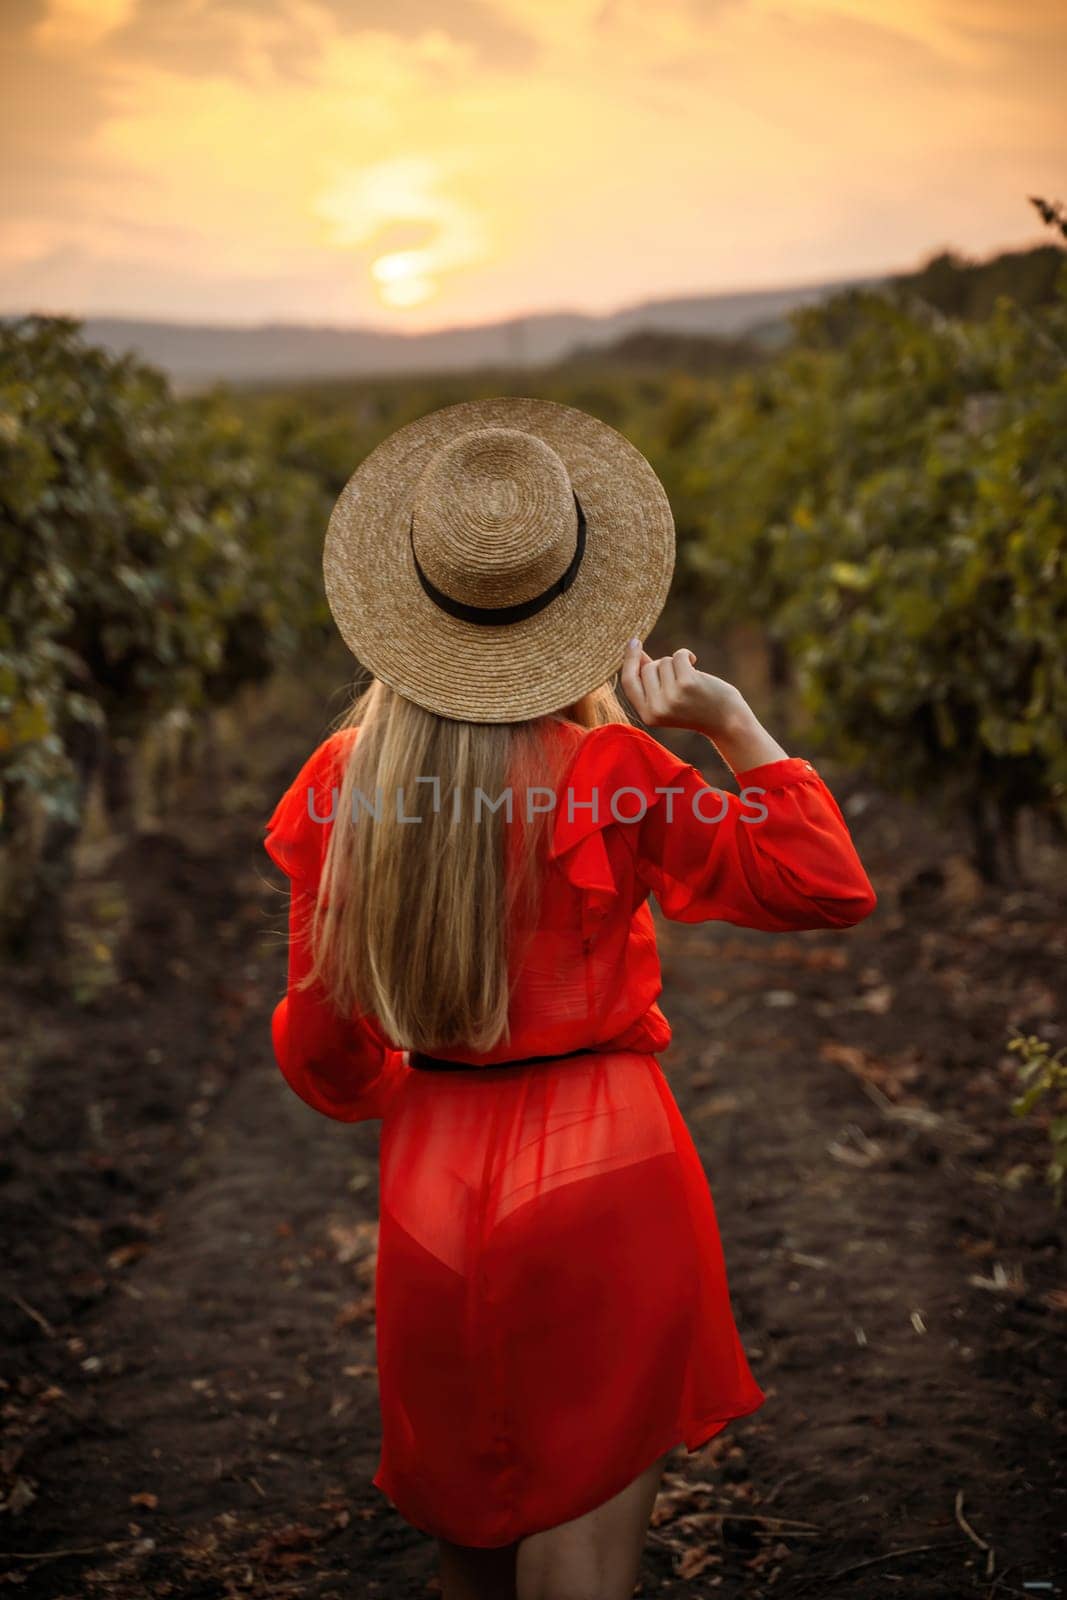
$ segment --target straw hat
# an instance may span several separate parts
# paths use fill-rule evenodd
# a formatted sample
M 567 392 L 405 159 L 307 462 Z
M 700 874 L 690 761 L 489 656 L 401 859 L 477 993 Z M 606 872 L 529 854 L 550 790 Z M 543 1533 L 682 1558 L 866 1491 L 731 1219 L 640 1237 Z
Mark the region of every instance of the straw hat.
M 343 490 L 329 521 L 324 553 L 325 590 L 331 611 L 347 646 L 363 665 L 407 699 L 450 719 L 496 723 L 527 719 L 564 708 L 611 677 L 620 666 L 628 638 L 646 636 L 663 608 L 674 567 L 674 524 L 666 493 L 644 456 L 616 430 L 580 410 L 533 398 L 497 398 L 454 405 L 422 417 L 393 433 L 362 462 Z

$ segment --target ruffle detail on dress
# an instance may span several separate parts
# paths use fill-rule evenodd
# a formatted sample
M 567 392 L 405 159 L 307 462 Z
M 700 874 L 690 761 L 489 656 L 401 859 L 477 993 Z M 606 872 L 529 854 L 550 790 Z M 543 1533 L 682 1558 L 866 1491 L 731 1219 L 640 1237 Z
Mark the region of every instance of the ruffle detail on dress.
M 631 724 L 609 724 L 586 733 L 559 782 L 549 853 L 572 885 L 583 892 L 585 932 L 606 918 L 621 890 L 612 861 L 612 831 L 624 840 L 636 860 L 642 835 L 646 840 L 696 797 L 713 811 L 714 805 L 697 792 L 726 796 L 736 817 L 745 806 L 759 806 L 759 793 L 780 791 L 801 784 L 813 784 L 821 800 L 826 791 L 811 762 L 799 757 L 784 757 L 735 773 L 741 796 L 716 788 L 694 765 L 679 758 L 646 731 Z M 711 833 L 700 829 L 699 851 L 711 848 Z
M 665 796 L 656 789 L 677 785 L 679 773 L 699 774 L 643 730 L 629 724 L 609 724 L 587 732 L 559 782 L 548 859 L 556 861 L 570 883 L 585 893 L 590 921 L 597 921 L 606 916 L 618 897 L 619 888 L 605 836 L 609 829 L 617 830 L 636 848 L 638 825 L 652 808 L 663 803 Z

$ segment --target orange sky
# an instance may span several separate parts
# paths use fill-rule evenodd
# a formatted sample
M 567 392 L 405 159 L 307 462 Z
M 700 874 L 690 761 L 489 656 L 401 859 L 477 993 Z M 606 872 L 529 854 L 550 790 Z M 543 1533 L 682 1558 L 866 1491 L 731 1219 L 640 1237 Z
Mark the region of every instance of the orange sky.
M 1067 5 L 1048 0 L 387 0 L 1 0 L 0 92 L 9 120 L 0 155 L 4 194 L 0 239 L 0 311 L 47 310 L 213 321 L 296 320 L 421 329 L 558 307 L 602 311 L 651 296 L 800 282 L 905 267 L 946 244 L 973 254 L 1043 238 L 1024 196 L 1067 197 Z

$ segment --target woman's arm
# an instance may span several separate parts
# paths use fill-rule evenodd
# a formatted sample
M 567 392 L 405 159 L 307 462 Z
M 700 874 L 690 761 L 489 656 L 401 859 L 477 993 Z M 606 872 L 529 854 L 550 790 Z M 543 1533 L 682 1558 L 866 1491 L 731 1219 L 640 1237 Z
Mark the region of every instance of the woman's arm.
M 835 799 L 810 762 L 788 755 L 759 722 L 734 685 L 695 670 L 693 652 L 684 649 L 657 663 L 632 642 L 622 672 L 625 691 L 641 718 L 654 725 L 682 727 L 705 734 L 731 768 L 742 790 L 741 798 L 714 789 L 692 765 L 674 761 L 670 801 L 652 808 L 641 825 L 637 869 L 668 917 L 683 921 L 716 920 L 773 931 L 852 927 L 872 912 L 878 902 Z
M 287 992 L 274 1009 L 272 1020 L 273 1049 L 279 1069 L 295 1093 L 322 1115 L 349 1122 L 381 1117 L 408 1069 L 403 1052 L 391 1047 L 368 1018 L 343 1019 L 334 1011 L 320 983 L 301 986 L 312 965 L 309 934 L 328 838 L 328 824 L 314 820 L 333 816 L 333 791 L 341 782 L 344 761 L 357 730 L 344 730 L 331 736 L 310 755 L 277 803 L 265 829 L 264 849 L 290 881 Z
M 404 1052 L 390 1047 L 365 1018 L 344 1019 L 332 1008 L 319 982 L 301 988 L 301 982 L 310 969 L 310 948 L 307 935 L 315 899 L 314 892 L 298 881 L 292 882 L 289 918 L 289 954 L 287 993 L 276 1006 L 272 1018 L 272 1041 L 278 1067 L 294 1092 L 317 1111 L 336 1120 L 351 1122 L 382 1118 L 395 1091 L 409 1070 Z
M 738 694 L 738 705 L 723 717 L 714 732 L 703 730 L 734 774 L 781 760 L 789 759 L 787 752 L 762 726 L 747 702 Z

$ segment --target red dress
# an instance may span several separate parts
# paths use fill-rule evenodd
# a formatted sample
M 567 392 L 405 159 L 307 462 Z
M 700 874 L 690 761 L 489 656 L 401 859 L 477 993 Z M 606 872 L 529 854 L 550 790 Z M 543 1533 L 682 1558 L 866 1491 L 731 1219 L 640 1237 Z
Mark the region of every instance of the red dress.
M 709 1182 L 656 1056 L 669 1042 L 649 892 L 667 917 L 684 922 L 715 920 L 771 931 L 850 927 L 872 911 L 876 898 L 833 796 L 809 762 L 793 756 L 735 774 L 743 796 L 723 793 L 643 730 L 621 723 L 589 730 L 555 719 L 546 727 L 570 743 L 550 828 L 540 917 L 517 979 L 508 1043 L 481 1057 L 459 1049 L 434 1054 L 486 1063 L 595 1046 L 591 1055 L 493 1070 L 418 1071 L 370 1018 L 340 1019 L 316 989 L 294 990 L 308 963 L 301 922 L 313 900 L 329 831 L 308 814 L 309 786 L 318 818 L 327 816 L 353 730 L 333 735 L 309 758 L 269 819 L 266 849 L 292 880 L 289 991 L 273 1013 L 273 1041 L 279 1068 L 294 1091 L 317 1111 L 345 1122 L 381 1117 L 376 1336 L 383 1439 L 375 1483 L 412 1525 L 432 1535 L 470 1546 L 498 1546 L 581 1515 L 612 1497 L 658 1457 L 680 1443 L 691 1451 L 764 1401 L 737 1336 Z

